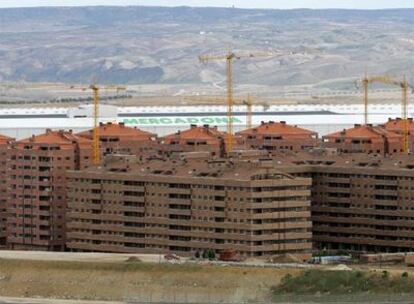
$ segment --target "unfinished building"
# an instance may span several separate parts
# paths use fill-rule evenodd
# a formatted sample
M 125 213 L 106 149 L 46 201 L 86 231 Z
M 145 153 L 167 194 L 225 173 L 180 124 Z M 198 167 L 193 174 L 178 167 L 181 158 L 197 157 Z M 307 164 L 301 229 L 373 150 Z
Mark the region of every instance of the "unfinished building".
M 87 139 L 75 135 L 70 132 L 47 130 L 46 133 L 13 143 L 10 151 L 9 182 L 9 193 L 7 203 L 7 210 L 9 214 L 7 221 L 7 245 L 10 249 L 37 250 L 61 250 L 65 248 L 66 200 L 66 170 L 84 169 L 90 164 L 91 148 L 91 142 Z
M 296 151 L 300 151 L 315 147 L 320 145 L 317 133 L 309 130 L 286 124 L 284 121 L 278 122 L 271 121 L 266 123 L 262 122 L 259 126 L 236 133 L 238 136 L 239 146 L 248 149 L 255 149 L 272 151 L 280 151 L 285 150 Z
M 69 173 L 70 181 L 68 185 L 68 236 L 67 248 L 73 251 L 86 251 L 159 253 L 174 252 L 186 255 L 207 249 L 220 250 L 235 250 L 246 256 L 264 256 L 289 252 L 308 257 L 311 248 L 310 195 L 311 179 L 291 176 L 274 168 L 272 161 L 200 158 L 186 157 L 174 160 L 160 159 L 144 160 L 128 157 L 113 157 L 107 159 L 102 168 L 92 168 L 78 172 L 74 171 Z
M 384 155 L 393 154 L 398 154 L 402 152 L 402 136 L 396 133 L 387 130 L 379 126 L 365 125 L 357 125 L 352 128 L 324 136 L 323 137 L 323 146 L 329 148 L 336 148 L 339 152 L 346 153 L 375 153 Z
M 98 131 L 100 143 L 100 146 L 103 156 L 115 153 L 119 153 L 143 156 L 153 154 L 156 149 L 157 143 L 155 134 L 144 131 L 137 128 L 126 127 L 123 123 L 107 123 L 105 124 L 101 123 L 98 127 Z M 79 136 L 87 138 L 91 140 L 93 139 L 93 130 L 78 133 Z

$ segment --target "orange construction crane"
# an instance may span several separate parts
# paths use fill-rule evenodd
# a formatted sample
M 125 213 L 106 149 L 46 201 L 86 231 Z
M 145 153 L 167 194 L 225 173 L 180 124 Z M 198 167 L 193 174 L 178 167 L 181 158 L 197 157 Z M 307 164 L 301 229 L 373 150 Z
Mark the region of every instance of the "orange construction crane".
M 227 113 L 227 138 L 226 142 L 227 146 L 227 151 L 232 151 L 234 138 L 233 131 L 233 107 L 234 103 L 233 96 L 233 61 L 236 59 L 248 58 L 269 57 L 277 57 L 294 54 L 293 52 L 277 51 L 266 52 L 258 53 L 236 53 L 231 50 L 229 50 L 226 54 L 217 56 L 213 55 L 207 55 L 199 56 L 200 62 L 205 63 L 212 61 L 219 61 L 226 60 L 227 91 L 227 104 L 228 108 Z
M 105 86 L 101 88 L 95 84 L 93 84 L 88 87 L 81 87 L 71 86 L 71 89 L 79 89 L 85 91 L 89 89 L 92 90 L 93 108 L 93 128 L 92 133 L 93 131 L 92 148 L 92 163 L 96 166 L 100 164 L 100 151 L 99 128 L 99 120 L 100 94 L 100 90 L 109 90 L 118 92 L 126 89 L 125 87 L 115 86 Z
M 385 75 L 386 76 L 378 76 L 368 77 L 366 74 L 362 81 L 364 89 L 364 107 L 365 105 L 364 114 L 364 123 L 367 124 L 368 122 L 368 94 L 369 84 L 374 83 L 382 83 L 397 86 L 402 89 L 402 97 L 401 101 L 402 113 L 402 119 L 404 124 L 403 133 L 403 138 L 402 149 L 403 153 L 408 153 L 409 151 L 408 137 L 409 133 L 408 126 L 408 118 L 407 120 L 408 112 L 408 88 L 413 89 L 413 85 L 408 84 L 405 75 L 402 81 L 396 80 L 393 77 Z

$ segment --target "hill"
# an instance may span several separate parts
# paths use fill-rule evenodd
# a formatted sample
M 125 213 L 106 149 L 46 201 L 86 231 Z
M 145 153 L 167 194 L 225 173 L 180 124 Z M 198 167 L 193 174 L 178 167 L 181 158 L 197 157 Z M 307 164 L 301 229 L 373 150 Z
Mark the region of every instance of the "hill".
M 198 62 L 198 55 L 223 51 L 230 45 L 236 50 L 262 50 L 277 49 L 296 50 L 313 49 L 318 51 L 309 55 L 303 56 L 241 60 L 235 65 L 237 84 L 263 90 L 277 88 L 280 92 L 297 85 L 301 88 L 347 90 L 354 89 L 353 81 L 361 76 L 367 68 L 371 74 L 389 73 L 397 75 L 406 74 L 411 78 L 414 64 L 411 58 L 414 48 L 412 33 L 414 29 L 414 9 L 369 11 L 347 10 L 250 10 L 230 8 L 185 8 L 138 7 L 101 7 L 0 9 L 0 81 L 8 81 L 89 83 L 95 75 L 99 83 L 148 84 L 165 84 L 179 87 L 184 84 L 216 88 L 220 93 L 224 88 L 224 63 L 212 63 L 203 65 Z

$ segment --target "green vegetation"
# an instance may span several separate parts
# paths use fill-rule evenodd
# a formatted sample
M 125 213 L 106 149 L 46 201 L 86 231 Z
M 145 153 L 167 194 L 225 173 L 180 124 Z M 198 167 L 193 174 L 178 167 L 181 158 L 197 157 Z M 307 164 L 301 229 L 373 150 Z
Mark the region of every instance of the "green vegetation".
M 400 276 L 391 276 L 387 270 L 380 273 L 372 273 L 356 271 L 333 271 L 309 270 L 296 277 L 288 274 L 282 279 L 281 284 L 273 288 L 274 295 L 287 294 L 292 294 L 301 295 L 322 293 L 336 295 L 366 293 L 386 293 L 390 294 L 411 293 L 414 291 L 414 281 L 408 275 L 408 273 L 404 273 Z
M 211 249 L 206 249 L 208 250 L 204 250 L 202 254 L 202 258 L 205 259 L 213 260 L 217 257 L 216 256 L 215 252 Z

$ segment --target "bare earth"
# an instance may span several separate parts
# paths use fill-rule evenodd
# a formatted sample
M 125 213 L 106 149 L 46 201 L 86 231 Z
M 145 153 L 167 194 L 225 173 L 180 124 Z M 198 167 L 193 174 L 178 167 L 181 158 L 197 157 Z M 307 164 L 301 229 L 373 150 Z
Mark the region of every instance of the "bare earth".
M 23 297 L 57 299 L 68 299 L 118 301 L 132 300 L 142 302 L 180 302 L 237 303 L 241 301 L 266 302 L 270 300 L 271 296 L 270 291 L 271 287 L 279 283 L 282 277 L 288 273 L 296 274 L 302 270 L 290 269 L 246 268 L 191 265 L 181 265 L 135 262 L 128 262 L 125 255 L 114 258 L 117 255 L 95 256 L 95 262 L 90 261 L 93 255 L 80 257 L 78 262 L 69 260 L 59 254 L 54 254 L 54 258 L 47 254 L 42 258 L 43 253 L 21 253 L 15 254 L 16 259 L 8 259 L 10 253 L 2 252 L 0 260 L 0 296 L 9 297 Z M 25 254 L 28 259 L 23 259 Z

